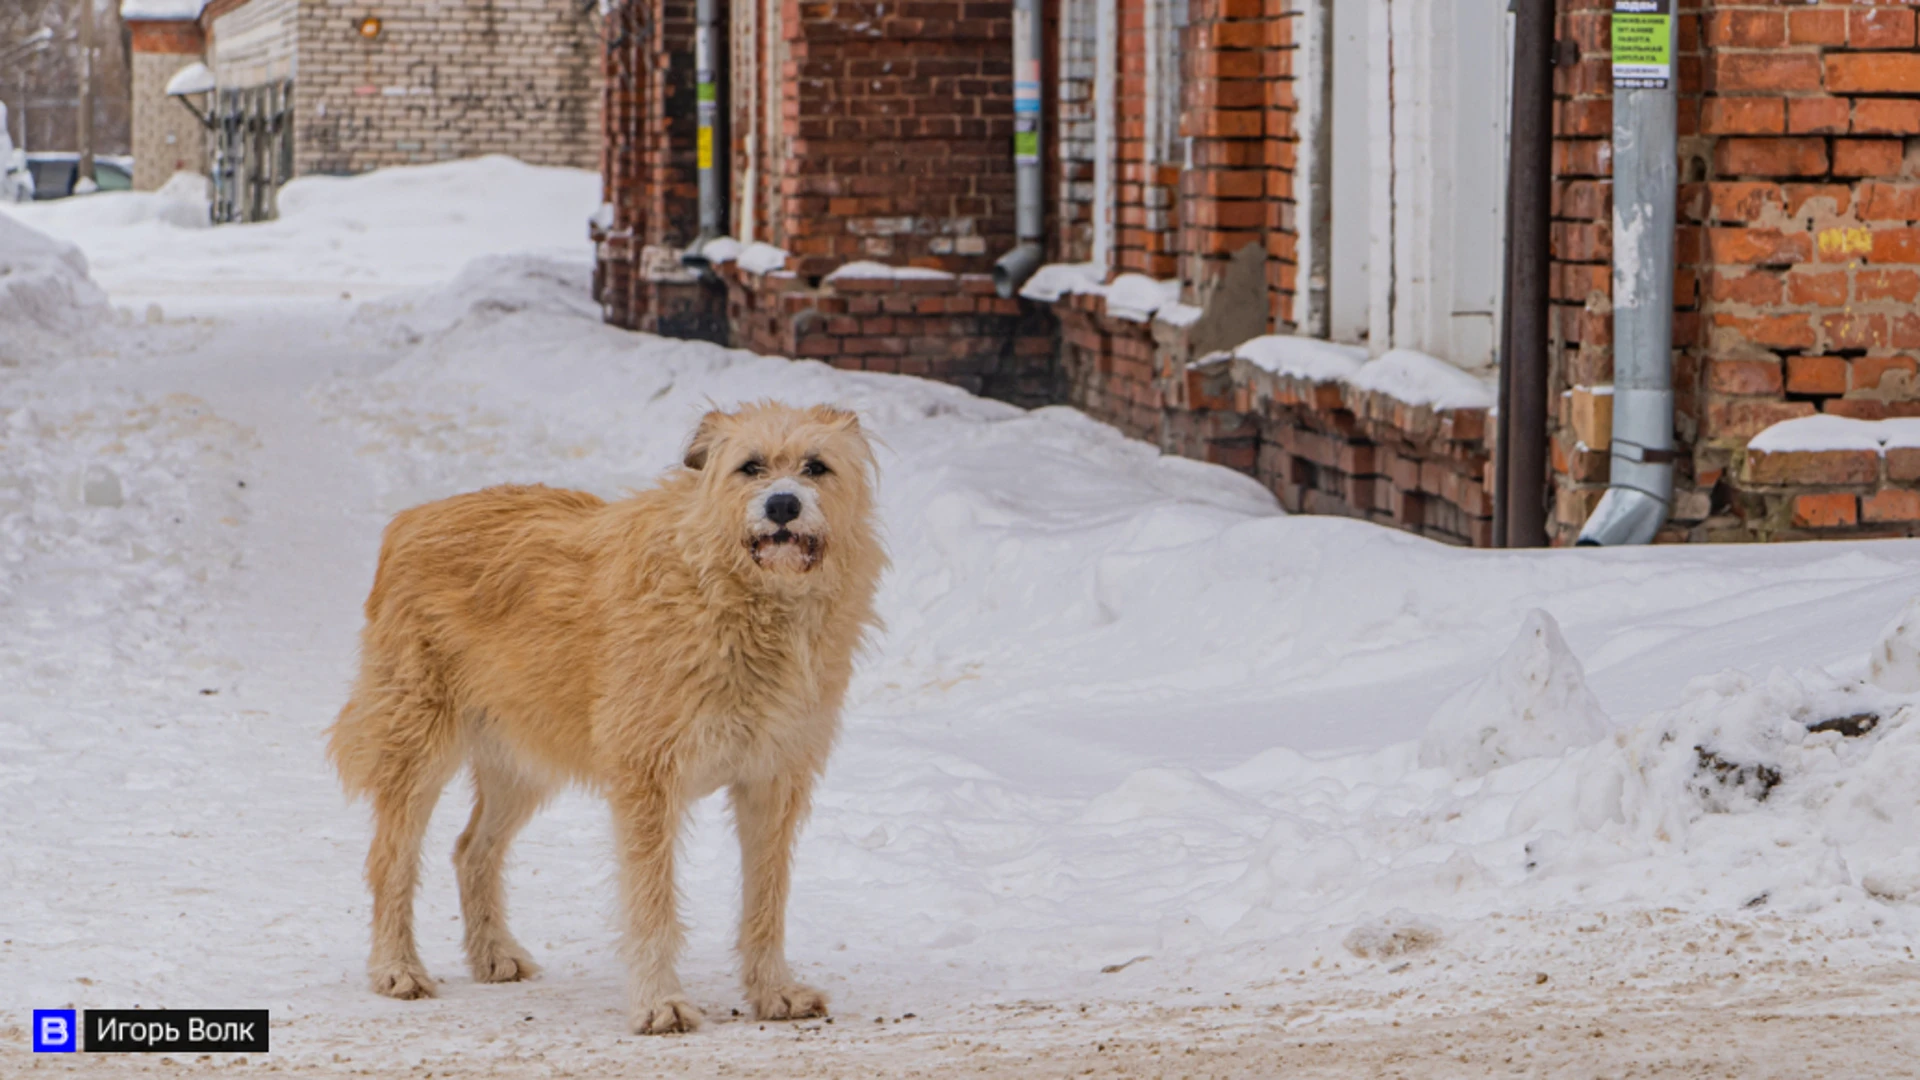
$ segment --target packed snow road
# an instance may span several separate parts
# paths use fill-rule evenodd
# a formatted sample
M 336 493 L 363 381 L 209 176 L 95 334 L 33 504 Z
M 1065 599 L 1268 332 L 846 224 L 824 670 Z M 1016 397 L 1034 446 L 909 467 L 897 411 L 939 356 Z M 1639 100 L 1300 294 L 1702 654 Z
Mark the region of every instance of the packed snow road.
M 200 229 L 178 190 L 0 214 L 0 1073 L 176 1073 L 239 1061 L 30 1056 L 25 1022 L 32 1007 L 268 1007 L 274 1050 L 244 1067 L 299 1074 L 630 1075 L 1911 1075 L 1920 1037 L 1920 732 L 1915 635 L 1882 632 L 1920 590 L 1920 545 L 1893 543 L 1529 553 L 1463 552 L 1348 521 L 1286 517 L 1245 477 L 1158 454 L 1064 408 L 1025 413 L 927 382 L 847 373 L 604 328 L 587 300 L 583 223 L 596 198 L 592 177 L 489 160 L 294 185 L 273 226 Z M 717 805 L 701 806 L 681 870 L 691 936 L 682 976 L 713 1024 L 683 1039 L 628 1035 L 612 917 L 610 829 L 591 798 L 565 796 L 527 829 L 509 870 L 515 927 L 547 972 L 530 984 L 475 986 L 463 966 L 449 853 L 466 795 L 450 789 L 429 840 L 419 928 L 442 998 L 401 1004 L 364 989 L 366 810 L 346 804 L 323 761 L 320 734 L 343 698 L 380 528 L 395 509 L 492 482 L 541 480 L 616 495 L 670 468 L 702 409 L 757 397 L 854 406 L 882 440 L 882 510 L 895 565 L 881 598 L 888 625 L 859 673 L 842 742 L 799 851 L 789 948 L 798 972 L 834 995 L 834 1021 L 761 1025 L 744 1019 L 728 953 L 738 889 L 730 829 Z

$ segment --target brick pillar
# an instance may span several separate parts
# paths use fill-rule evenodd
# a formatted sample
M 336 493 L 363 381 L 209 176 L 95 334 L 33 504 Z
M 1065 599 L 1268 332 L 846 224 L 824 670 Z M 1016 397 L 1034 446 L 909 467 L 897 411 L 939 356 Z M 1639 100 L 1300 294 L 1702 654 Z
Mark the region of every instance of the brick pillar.
M 1295 257 L 1292 175 L 1297 148 L 1293 120 L 1293 20 L 1284 0 L 1194 0 L 1187 40 L 1186 99 L 1182 131 L 1191 138 L 1191 166 L 1181 178 L 1181 276 L 1190 288 L 1204 289 L 1218 279 L 1233 253 L 1251 244 L 1264 250 L 1268 259 L 1269 312 L 1276 319 L 1291 311 Z

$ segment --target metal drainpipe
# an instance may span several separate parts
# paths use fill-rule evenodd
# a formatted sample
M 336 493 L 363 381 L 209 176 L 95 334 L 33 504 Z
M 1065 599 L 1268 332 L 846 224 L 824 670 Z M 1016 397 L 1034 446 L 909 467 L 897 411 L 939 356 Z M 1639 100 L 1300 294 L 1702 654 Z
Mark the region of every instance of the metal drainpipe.
M 1586 546 L 1650 543 L 1667 518 L 1673 491 L 1672 303 L 1677 179 L 1677 101 L 1672 0 L 1615 0 L 1613 19 L 1614 92 L 1613 149 L 1614 205 L 1612 224 L 1613 269 L 1614 389 L 1610 485 L 1581 531 L 1577 543 Z
M 698 200 L 699 234 L 682 255 L 681 263 L 704 278 L 712 275 L 711 261 L 703 254 L 704 246 L 724 233 L 723 219 L 725 195 L 717 152 L 718 89 L 719 83 L 718 0 L 697 0 L 695 38 Z
M 1044 260 L 1041 140 L 1041 49 L 1040 0 L 1014 0 L 1012 33 L 1014 56 L 1014 157 L 1016 168 L 1016 225 L 1017 245 L 998 259 L 992 270 L 997 295 L 1010 298 Z
M 1546 544 L 1548 464 L 1551 172 L 1555 0 L 1516 0 L 1515 12 L 1509 149 L 1506 288 L 1503 313 L 1498 454 L 1496 466 L 1497 542 L 1504 547 L 1537 547 Z

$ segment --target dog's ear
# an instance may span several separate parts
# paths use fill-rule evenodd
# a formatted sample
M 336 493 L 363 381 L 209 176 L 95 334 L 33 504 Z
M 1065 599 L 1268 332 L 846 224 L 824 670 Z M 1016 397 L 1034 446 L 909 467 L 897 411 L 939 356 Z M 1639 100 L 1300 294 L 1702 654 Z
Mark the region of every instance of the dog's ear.
M 862 430 L 857 414 L 851 411 L 828 405 L 815 406 L 813 412 L 817 420 L 857 434 Z
M 717 410 L 709 412 L 703 417 L 688 446 L 683 461 L 684 465 L 690 469 L 699 470 L 705 467 L 712 446 L 718 436 L 718 425 L 725 415 Z

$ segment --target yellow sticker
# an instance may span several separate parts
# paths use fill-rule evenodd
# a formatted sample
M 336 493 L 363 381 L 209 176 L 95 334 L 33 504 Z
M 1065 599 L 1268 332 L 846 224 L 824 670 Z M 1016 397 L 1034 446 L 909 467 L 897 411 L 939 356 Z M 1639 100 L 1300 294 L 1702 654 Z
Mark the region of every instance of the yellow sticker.
M 710 170 L 713 166 L 713 128 L 705 126 L 698 128 L 697 145 L 697 167 L 702 170 Z
M 1855 255 L 1870 255 L 1873 247 L 1872 234 L 1867 228 L 1830 228 L 1819 231 L 1817 238 L 1819 252 L 1824 259 L 1832 259 Z

